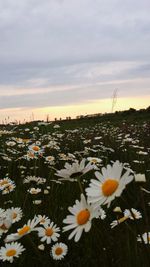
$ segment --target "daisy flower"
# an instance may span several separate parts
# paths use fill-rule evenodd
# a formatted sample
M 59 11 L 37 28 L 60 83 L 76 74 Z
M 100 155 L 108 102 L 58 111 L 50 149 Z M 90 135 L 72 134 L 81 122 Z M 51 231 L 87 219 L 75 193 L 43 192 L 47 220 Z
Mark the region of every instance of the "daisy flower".
M 22 139 L 22 143 L 27 144 L 31 142 L 31 140 L 29 139 Z
M 2 190 L 2 194 L 4 195 L 9 193 L 13 191 L 16 186 L 15 185 L 15 184 L 12 180 L 8 178 L 3 178 L 5 179 L 1 179 L 0 182 L 0 190 Z
M 14 190 L 16 186 L 14 183 L 15 182 L 12 183 L 8 185 L 4 188 L 2 193 L 3 195 L 8 194 L 13 191 L 14 191 Z
M 27 154 L 22 157 L 23 158 L 24 158 L 29 161 L 33 159 L 37 159 L 37 158 L 36 154 L 31 151 L 28 151 Z
M 36 200 L 32 202 L 34 205 L 40 205 L 42 202 L 42 200 Z
M 60 128 L 61 127 L 57 124 L 58 125 L 54 125 L 53 128 L 56 129 Z
M 0 190 L 3 190 L 5 186 L 6 186 L 12 182 L 12 180 L 8 178 L 3 178 L 5 179 L 0 179 Z
M 37 153 L 41 153 L 42 151 L 42 150 L 37 144 L 33 144 L 29 146 L 29 150 L 34 153 L 36 154 Z
M 66 244 L 62 243 L 56 243 L 56 244 L 52 246 L 51 251 L 51 253 L 50 253 L 54 260 L 62 260 L 66 255 L 68 251 L 68 248 Z
M 38 184 L 39 185 L 40 184 L 44 184 L 46 181 L 46 179 L 44 178 L 33 176 L 27 176 L 23 181 L 23 183 L 30 183 L 34 182 Z
M 1 214 L 0 219 L 0 236 L 4 233 L 6 233 L 8 231 L 12 224 L 12 220 L 11 216 L 1 209 L 1 213 L 0 216 Z
M 45 250 L 45 246 L 42 244 L 41 243 L 38 247 L 39 250 L 44 251 Z
M 143 235 L 142 233 L 142 239 L 141 238 L 140 236 L 137 237 L 137 241 L 142 242 L 142 240 L 143 238 L 144 243 L 146 244 L 150 244 L 150 232 L 147 233 L 146 231 Z
M 118 213 L 122 213 L 122 211 L 120 207 L 118 206 L 114 208 L 113 211 L 114 212 Z
M 11 264 L 16 256 L 17 259 L 22 253 L 25 249 L 20 243 L 16 242 L 12 242 L 11 244 L 6 244 L 5 247 L 1 247 L 0 250 L 0 258 L 3 262 L 5 261 L 9 261 Z
M 37 229 L 36 227 L 39 222 L 39 219 L 35 216 L 33 219 L 28 221 L 27 224 L 26 224 L 21 228 L 17 230 L 17 233 L 13 233 L 7 236 L 5 240 L 6 244 L 8 242 L 11 242 L 17 240 L 30 233 L 33 231 L 36 231 Z
M 121 217 L 120 219 L 112 221 L 111 225 L 110 223 L 111 228 L 113 228 L 117 226 L 127 220 L 129 217 L 123 216 L 125 217 Z
M 4 195 L 9 193 L 13 191 L 14 190 L 16 186 L 14 182 L 13 180 L 12 182 L 12 180 L 8 178 L 4 178 L 3 180 L 0 180 L 0 190 L 2 190 L 2 194 Z
M 41 238 L 41 242 L 47 242 L 45 243 L 50 244 L 52 240 L 53 241 L 55 242 L 59 239 L 57 238 L 61 235 L 58 233 L 60 230 L 60 228 L 55 225 L 54 226 L 54 222 L 52 222 L 48 224 L 45 223 L 43 226 L 44 227 L 38 227 L 37 229 L 39 238 L 40 236 Z
M 70 235 L 69 235 L 68 239 L 72 239 L 74 237 L 75 242 L 78 242 L 82 234 L 83 230 L 86 232 L 87 232 L 90 230 L 91 226 L 91 222 L 93 218 L 98 218 L 98 214 L 97 209 L 94 209 L 94 207 L 92 205 L 88 204 L 83 194 L 81 194 L 81 201 L 76 200 L 75 204 L 73 207 L 69 207 L 68 209 L 72 215 L 68 215 L 63 221 L 63 223 L 67 224 L 67 226 L 64 226 L 63 229 L 64 232 L 70 230 L 74 229 Z
M 134 175 L 135 179 L 135 182 L 146 182 L 146 179 L 145 174 L 138 173 L 140 174 L 136 174 Z
M 23 215 L 21 208 L 12 208 L 14 207 L 11 208 L 6 210 L 7 214 L 9 214 L 9 215 L 12 219 L 12 223 L 14 223 L 20 221 Z
M 35 195 L 41 192 L 41 189 L 39 188 L 31 188 L 27 190 L 30 194 Z
M 88 198 L 88 202 L 94 204 L 96 208 L 100 205 L 104 204 L 108 204 L 109 207 L 111 202 L 115 197 L 119 197 L 126 186 L 129 183 L 133 180 L 133 176 L 128 174 L 130 174 L 130 172 L 128 169 L 122 176 L 122 170 L 123 172 L 124 165 L 118 161 L 115 161 L 112 166 L 108 164 L 106 168 L 102 167 L 102 173 L 99 172 L 95 172 L 95 175 L 97 179 L 98 180 L 92 179 L 90 184 L 86 191 Z
M 101 218 L 99 219 L 104 220 L 106 218 L 106 214 L 104 210 L 100 207 L 96 207 L 98 208 L 95 208 L 95 218 Z
M 129 209 L 126 209 L 124 212 L 124 216 L 127 217 L 132 220 L 137 219 L 138 219 L 142 218 L 142 214 L 140 212 L 133 208 L 131 208 L 131 212 Z
M 40 226 L 41 225 L 45 224 L 49 224 L 50 223 L 50 219 L 44 215 L 38 215 L 37 217 L 39 221 Z
M 117 220 L 112 221 L 111 225 L 110 223 L 111 227 L 112 228 L 113 228 L 120 224 L 121 223 L 122 223 L 128 219 L 129 219 L 133 220 L 142 218 L 142 216 L 140 212 L 133 208 L 131 208 L 131 211 L 127 209 L 123 211 L 124 216 Z
M 50 163 L 54 163 L 55 157 L 51 156 L 46 156 L 48 157 L 45 157 L 46 162 Z
M 98 164 L 102 162 L 102 159 L 94 157 L 88 157 L 87 159 L 90 163 L 94 164 Z
M 12 147 L 16 145 L 16 142 L 12 141 L 8 141 L 7 143 L 6 141 L 6 145 Z
M 0 209 L 0 220 L 2 216 L 3 218 L 5 214 L 5 210 L 1 208 Z
M 72 164 L 66 163 L 65 165 L 65 169 L 60 170 L 59 169 L 55 175 L 63 178 L 63 180 L 75 180 L 73 179 L 81 176 L 93 169 L 93 167 L 90 162 L 86 165 L 85 164 L 86 159 L 82 159 L 82 161 L 80 163 L 76 160 L 77 161 Z
M 43 193 L 46 195 L 50 194 L 48 193 L 50 192 L 46 189 L 45 188 Z

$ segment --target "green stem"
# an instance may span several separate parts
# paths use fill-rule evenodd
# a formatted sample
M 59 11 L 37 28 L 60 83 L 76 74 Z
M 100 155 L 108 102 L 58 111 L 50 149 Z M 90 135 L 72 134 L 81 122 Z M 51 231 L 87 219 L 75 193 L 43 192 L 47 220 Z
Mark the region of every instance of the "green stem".
M 34 166 L 34 174 L 36 177 L 36 171 L 37 163 L 37 159 L 35 159 Z
M 22 211 L 24 211 L 27 199 L 29 195 L 28 191 L 27 193 L 24 200 L 22 207 Z
M 146 245 L 145 247 L 145 244 L 141 231 L 140 231 L 135 217 L 133 211 L 132 213 L 132 209 L 131 209 L 129 204 L 127 200 L 125 200 L 122 196 L 121 199 L 122 199 L 129 209 L 131 214 L 134 219 L 136 227 L 136 231 L 139 235 L 141 239 L 143 245 L 145 249 L 144 249 L 148 259 L 150 262 L 150 259 L 149 250 L 148 250 Z
M 78 184 L 80 189 L 81 193 L 84 193 L 83 188 L 81 182 L 80 177 L 77 177 Z
M 35 253 L 38 259 L 42 265 L 43 267 L 43 262 L 40 256 L 39 257 L 39 252 L 35 244 L 29 235 L 26 236 L 28 241 L 31 245 L 34 250 Z

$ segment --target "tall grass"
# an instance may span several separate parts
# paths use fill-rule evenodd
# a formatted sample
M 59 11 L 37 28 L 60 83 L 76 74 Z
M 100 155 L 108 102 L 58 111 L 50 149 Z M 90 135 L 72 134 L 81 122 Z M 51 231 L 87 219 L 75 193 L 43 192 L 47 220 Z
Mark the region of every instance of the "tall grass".
M 65 243 L 68 247 L 68 252 L 64 259 L 60 261 L 54 260 L 50 255 L 50 250 L 54 243 L 47 245 L 43 243 L 46 248 L 42 251 L 37 247 L 42 243 L 36 232 L 31 233 L 18 240 L 26 249 L 18 259 L 14 259 L 12 266 L 18 266 L 22 267 L 29 266 L 59 266 L 70 267 L 79 266 L 126 267 L 149 267 L 150 263 L 150 238 L 147 245 L 141 235 L 150 231 L 150 194 L 141 189 L 150 190 L 150 160 L 149 155 L 150 147 L 149 142 L 150 138 L 149 123 L 143 119 L 140 123 L 135 121 L 131 123 L 124 119 L 119 121 L 109 121 L 97 122 L 87 121 L 74 125 L 73 122 L 59 122 L 60 128 L 54 128 L 55 123 L 47 126 L 29 125 L 18 125 L 13 132 L 8 133 L 14 126 L 6 126 L 1 128 L 0 147 L 0 153 L 1 179 L 8 177 L 15 183 L 16 187 L 13 191 L 5 195 L 0 192 L 0 208 L 7 209 L 13 207 L 20 207 L 23 212 L 23 217 L 19 222 L 12 224 L 7 233 L 3 233 L 0 240 L 0 247 L 6 246 L 4 240 L 8 234 L 14 233 L 30 219 L 39 214 L 48 216 L 54 222 L 62 229 L 64 225 L 63 221 L 69 213 L 68 207 L 73 206 L 76 200 L 80 200 L 81 191 L 78 182 L 62 181 L 55 175 L 57 170 L 63 169 L 66 162 L 73 163 L 76 158 L 80 162 L 83 158 L 94 157 L 100 158 L 102 162 L 96 165 L 101 173 L 101 169 L 116 160 L 127 164 L 127 168 L 130 169 L 133 176 L 140 173 L 145 174 L 146 182 L 136 182 L 135 179 L 129 184 L 123 192 L 120 197 L 114 199 L 109 208 L 105 205 L 102 206 L 106 213 L 106 217 L 104 220 L 98 219 L 93 219 L 91 229 L 88 233 L 83 233 L 80 239 L 77 243 L 73 240 L 68 240 L 68 236 L 70 232 L 65 232 L 61 231 L 59 241 Z M 123 210 L 134 208 L 141 212 L 142 218 L 138 220 L 126 220 L 112 229 L 110 225 L 113 220 L 119 220 L 123 215 Z M 86 189 L 89 185 L 91 179 L 95 178 L 94 169 L 82 176 L 81 182 L 84 194 Z M 37 143 L 41 150 L 41 153 L 37 153 L 34 159 L 27 159 L 27 154 L 31 145 Z M 23 183 L 24 179 L 28 176 L 33 176 L 45 178 L 46 183 L 39 185 L 35 182 Z M 31 194 L 28 190 L 34 187 L 42 189 L 39 194 Z M 10 266 L 12 263 L 1 261 L 1 267 Z M 53 162 L 46 161 L 46 157 L 51 155 L 55 158 Z M 120 207 L 122 212 L 114 212 L 115 207 Z M 34 204 L 36 200 L 41 200 L 41 204 Z M 141 242 L 137 241 L 138 236 L 141 236 Z M 68 154 L 68 153 L 74 154 L 75 159 Z M 30 139 L 26 143 L 24 139 Z M 8 142 L 14 142 L 13 146 Z M 7 134 L 2 131 L 8 130 Z M 61 156 L 62 152 L 65 156 Z

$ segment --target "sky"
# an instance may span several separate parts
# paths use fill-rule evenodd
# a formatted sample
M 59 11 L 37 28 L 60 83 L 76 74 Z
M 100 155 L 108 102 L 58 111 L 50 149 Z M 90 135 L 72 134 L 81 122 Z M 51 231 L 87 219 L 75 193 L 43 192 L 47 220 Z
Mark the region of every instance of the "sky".
M 150 6 L 150 0 L 42 0 L 0 0 L 0 121 L 9 116 L 9 120 L 38 119 L 45 119 L 48 114 L 51 119 L 69 116 L 74 117 L 81 114 L 101 113 L 110 112 L 112 108 L 112 95 L 117 88 L 117 101 L 114 110 L 122 110 L 132 107 L 137 109 L 149 107 L 150 103 L 150 18 L 149 14 Z

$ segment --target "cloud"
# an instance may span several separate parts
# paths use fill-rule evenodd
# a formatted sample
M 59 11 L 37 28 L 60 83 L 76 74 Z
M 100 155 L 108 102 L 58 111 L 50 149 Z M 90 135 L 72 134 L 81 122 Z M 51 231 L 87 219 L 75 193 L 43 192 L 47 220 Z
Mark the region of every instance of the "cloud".
M 9 94 L 1 96 L 0 101 L 0 109 L 9 108 L 17 108 L 21 107 L 28 108 L 32 108 L 48 106 L 50 107 L 55 106 L 64 106 L 72 104 L 83 104 L 89 101 L 94 100 L 106 99 L 111 99 L 114 89 L 118 87 L 118 97 L 129 97 L 129 91 L 131 91 L 130 95 L 131 97 L 135 96 L 136 97 L 141 95 L 141 89 L 143 85 L 146 90 L 142 93 L 143 97 L 145 95 L 150 96 L 149 87 L 150 79 L 134 79 L 132 80 L 128 80 L 120 81 L 116 80 L 108 82 L 97 83 L 93 85 L 91 84 L 83 86 L 83 85 L 71 88 L 66 86 L 62 87 L 48 88 L 35 91 L 35 89 L 27 93 L 26 91 L 13 95 L 9 95 Z
M 67 105 L 74 103 L 80 103 L 94 99 L 110 98 L 114 89 L 118 88 L 120 96 L 134 96 L 142 94 L 149 95 L 150 55 L 149 45 L 150 41 L 150 19 L 149 15 L 150 3 L 148 0 L 139 1 L 135 0 L 130 1 L 112 0 L 75 0 L 28 0 L 24 1 L 14 0 L 0 0 L 0 108 L 37 107 Z

